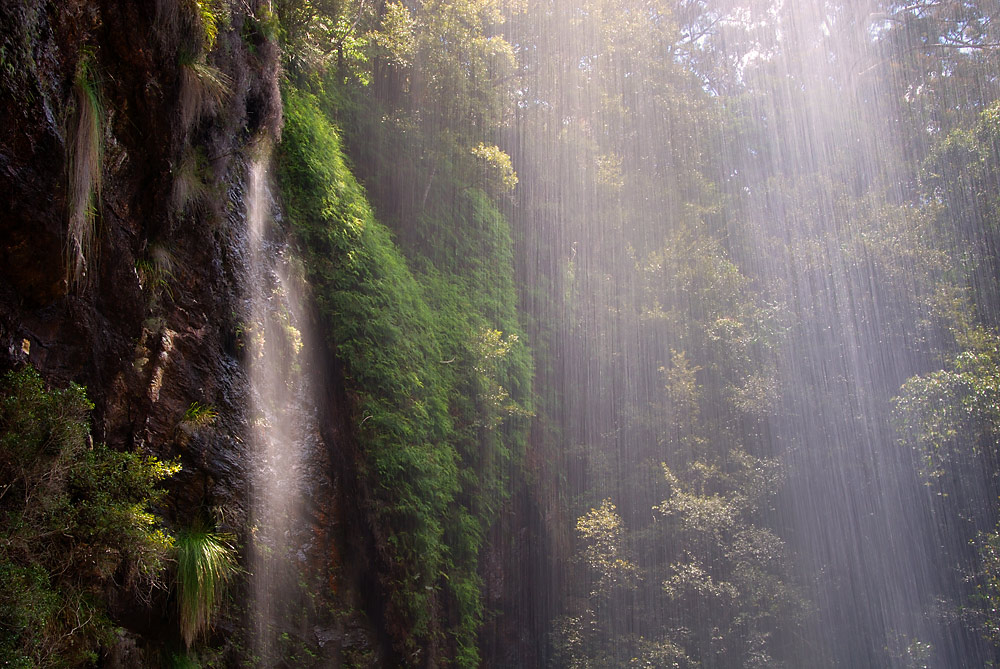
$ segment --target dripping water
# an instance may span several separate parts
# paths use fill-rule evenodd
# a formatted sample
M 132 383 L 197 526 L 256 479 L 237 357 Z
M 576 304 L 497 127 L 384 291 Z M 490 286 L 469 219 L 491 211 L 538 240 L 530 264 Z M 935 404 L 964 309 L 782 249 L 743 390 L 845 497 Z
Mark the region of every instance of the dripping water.
M 318 424 L 303 347 L 304 302 L 275 219 L 275 208 L 269 181 L 269 153 L 265 148 L 249 167 L 246 203 L 251 262 L 250 319 L 241 335 L 247 352 L 252 397 L 251 416 L 254 459 L 251 512 L 251 581 L 256 653 L 260 666 L 274 666 L 283 655 L 279 640 L 297 593 L 299 572 L 304 566 L 304 506 L 305 466 L 310 446 L 318 442 Z

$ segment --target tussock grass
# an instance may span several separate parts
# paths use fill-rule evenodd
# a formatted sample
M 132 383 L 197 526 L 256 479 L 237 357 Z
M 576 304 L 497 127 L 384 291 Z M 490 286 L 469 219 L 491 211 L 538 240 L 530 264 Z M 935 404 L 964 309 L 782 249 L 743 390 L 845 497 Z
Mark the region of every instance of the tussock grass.
M 208 184 L 209 170 L 204 153 L 195 149 L 189 149 L 185 153 L 178 165 L 173 171 L 174 175 L 172 197 L 174 208 L 179 213 L 183 213 L 191 203 L 197 203 L 204 200 L 210 196 L 211 190 Z
M 93 69 L 92 54 L 85 52 L 78 66 L 73 87 L 74 103 L 69 122 L 68 193 L 69 215 L 67 241 L 65 251 L 67 281 L 71 284 L 79 283 L 86 274 L 88 262 L 94 258 L 97 213 L 102 183 L 103 145 L 103 111 L 99 88 Z
M 192 403 L 184 413 L 183 421 L 200 427 L 207 426 L 213 424 L 218 417 L 218 413 L 216 409 L 210 405 L 200 403 L 196 401 Z
M 137 261 L 135 267 L 140 280 L 140 285 L 145 289 L 149 289 L 156 294 L 164 292 L 173 300 L 173 295 L 168 282 L 173 279 L 174 260 L 171 251 L 161 244 L 154 244 L 149 247 L 147 257 Z
M 181 33 L 180 8 L 179 0 L 155 0 L 155 20 L 156 30 L 153 32 L 160 37 L 161 41 L 165 44 L 178 39 Z
M 198 521 L 191 528 L 179 532 L 176 538 L 177 562 L 177 596 L 180 631 L 186 645 L 189 649 L 196 639 L 211 627 L 225 586 L 237 571 L 236 552 L 232 545 L 231 535 L 214 532 Z
M 191 45 L 201 52 L 211 52 L 216 44 L 220 29 L 228 27 L 231 19 L 231 11 L 224 3 L 217 0 L 155 0 L 155 17 L 157 31 L 164 43 L 174 43 L 184 38 L 193 38 L 197 42 Z
M 207 64 L 202 60 L 186 56 L 181 58 L 181 75 L 180 112 L 182 127 L 186 130 L 205 114 L 211 113 L 219 109 L 231 93 L 232 79 L 217 68 Z

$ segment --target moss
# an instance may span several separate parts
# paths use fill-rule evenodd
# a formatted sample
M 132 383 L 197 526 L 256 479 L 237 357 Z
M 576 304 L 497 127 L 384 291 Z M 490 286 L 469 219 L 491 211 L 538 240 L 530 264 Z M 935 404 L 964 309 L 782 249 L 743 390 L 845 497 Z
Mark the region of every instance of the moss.
M 478 561 L 488 529 L 509 492 L 510 481 L 524 447 L 530 410 L 531 357 L 518 325 L 510 234 L 506 222 L 484 191 L 463 186 L 451 168 L 444 166 L 429 193 L 427 210 L 411 225 L 422 244 L 400 243 L 375 217 L 343 154 L 339 133 L 321 110 L 321 99 L 287 86 L 279 178 L 286 209 L 312 282 L 330 344 L 344 365 L 362 457 L 359 472 L 363 488 L 373 491 L 366 504 L 390 563 L 385 567 L 391 614 L 405 621 L 399 635 L 407 655 L 431 644 L 458 666 L 478 666 L 477 635 L 484 616 Z

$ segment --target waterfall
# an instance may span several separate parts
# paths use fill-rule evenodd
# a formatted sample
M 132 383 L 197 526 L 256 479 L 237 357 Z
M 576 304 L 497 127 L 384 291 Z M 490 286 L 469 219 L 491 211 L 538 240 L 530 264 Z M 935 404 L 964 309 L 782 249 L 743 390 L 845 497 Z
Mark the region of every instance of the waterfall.
M 306 562 L 304 506 L 306 475 L 304 469 L 310 447 L 319 443 L 319 427 L 305 357 L 302 331 L 305 320 L 302 297 L 293 276 L 286 246 L 275 223 L 274 204 L 269 181 L 269 152 L 264 149 L 249 167 L 246 201 L 252 283 L 249 293 L 251 319 L 241 334 L 247 354 L 252 399 L 250 415 L 254 458 L 251 501 L 251 581 L 256 653 L 261 666 L 273 666 L 283 654 L 279 639 L 300 589 L 298 574 Z

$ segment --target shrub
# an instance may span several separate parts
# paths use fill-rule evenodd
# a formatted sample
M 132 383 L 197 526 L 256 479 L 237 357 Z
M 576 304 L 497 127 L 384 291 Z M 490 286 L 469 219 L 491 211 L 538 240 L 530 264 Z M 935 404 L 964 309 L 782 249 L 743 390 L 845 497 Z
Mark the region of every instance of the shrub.
M 102 445 L 89 445 L 87 417 L 92 406 L 81 387 L 73 385 L 64 390 L 47 390 L 35 369 L 28 368 L 6 374 L 0 381 L 0 614 L 0 654 L 13 665 L 74 666 L 95 659 L 98 648 L 112 639 L 114 627 L 106 615 L 106 593 L 113 577 L 140 597 L 159 584 L 164 559 L 172 540 L 160 530 L 146 507 L 163 495 L 156 485 L 180 467 L 134 453 L 118 453 Z

